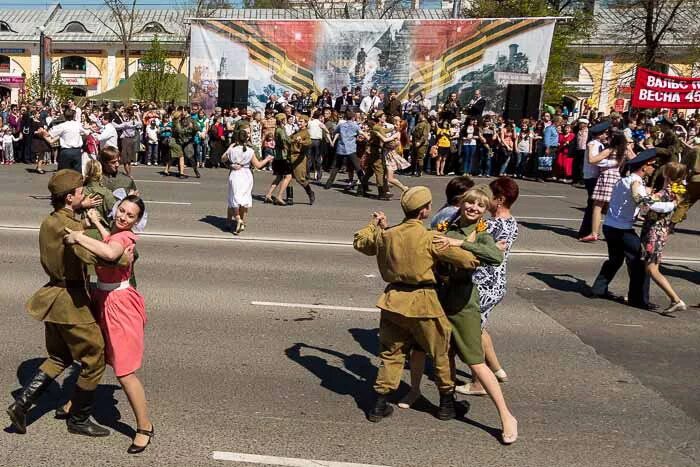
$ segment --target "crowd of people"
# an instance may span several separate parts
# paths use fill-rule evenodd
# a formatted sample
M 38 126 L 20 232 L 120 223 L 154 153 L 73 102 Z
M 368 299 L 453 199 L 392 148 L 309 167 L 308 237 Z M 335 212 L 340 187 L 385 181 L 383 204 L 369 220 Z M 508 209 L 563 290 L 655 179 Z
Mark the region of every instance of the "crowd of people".
M 392 413 L 388 398 L 399 384 L 407 355 L 411 363 L 411 389 L 398 406 L 411 407 L 419 397 L 426 356 L 432 359 L 440 397 L 438 419 L 455 418 L 455 394 L 491 396 L 501 419 L 504 444 L 514 443 L 518 436 L 517 421 L 509 409 L 499 384 L 508 380 L 486 327 L 493 308 L 506 296 L 507 258 L 519 231 L 511 210 L 520 193 L 515 178 L 583 184 L 588 193 L 588 203 L 579 234 L 581 242 L 597 242 L 601 226 L 610 254 L 591 288 L 592 296 L 622 300 L 608 292 L 608 286 L 625 260 L 631 273 L 627 304 L 646 309 L 657 308 L 649 300 L 649 279 L 653 279 L 672 301 L 663 313 L 685 310 L 687 306 L 658 268 L 673 226 L 683 221 L 700 193 L 700 117 L 636 112 L 586 115 L 575 120 L 560 113 L 543 112 L 541 119 L 515 122 L 484 113 L 485 101 L 477 91 L 466 107 L 459 104 L 456 93 L 434 108 L 421 95 L 400 100 L 394 91 L 385 98 L 374 89 L 364 98 L 346 89 L 334 100 L 329 93 L 271 96 L 264 113 L 218 108 L 209 116 L 197 105 L 164 109 L 152 104 L 79 107 L 70 99 L 59 111 L 37 100 L 34 105 L 3 108 L 2 163 L 32 163 L 40 175 L 48 164 L 58 165 L 48 185 L 54 210 L 42 223 L 40 234 L 41 261 L 50 281 L 31 298 L 26 309 L 45 324 L 48 358 L 7 410 L 16 431 L 25 433 L 27 412 L 54 379 L 75 361 L 82 363 L 72 402 L 56 410 L 72 433 L 103 437 L 109 432 L 90 420 L 95 390 L 107 363 L 112 366 L 134 412 L 138 427 L 129 453 L 143 452 L 154 434 L 143 387 L 136 375 L 144 354 L 145 305 L 134 280 L 136 234 L 148 215 L 130 173 L 133 164 L 162 165 L 165 177 L 176 164 L 178 177 L 186 177 L 187 165 L 199 178 L 204 167 L 229 169 L 227 222 L 236 235 L 244 231 L 252 202 L 253 170 L 271 170 L 275 176 L 263 200 L 279 207 L 294 204 L 292 180 L 304 189 L 312 206 L 315 201 L 313 182 L 329 190 L 342 169 L 349 175 L 345 189 L 367 197 L 374 175 L 378 199 L 392 199 L 390 186 L 400 189 L 405 221 L 390 229 L 385 213 L 376 211 L 369 225 L 355 234 L 354 247 L 362 253 L 375 256 L 383 279 L 389 284 L 377 305 L 380 309 L 380 367 L 374 387 L 377 398 L 367 417 L 375 423 Z M 420 176 L 424 173 L 453 177 L 446 186 L 446 203 L 431 219 L 431 231 L 422 226 L 432 210 L 432 194 L 423 186 L 408 187 L 396 174 Z M 472 382 L 456 385 L 455 356 L 471 368 Z M 90 289 L 84 265 L 95 265 L 96 284 Z M 491 183 L 476 185 L 472 177 L 497 176 Z M 635 221 L 642 221 L 641 237 L 634 229 Z

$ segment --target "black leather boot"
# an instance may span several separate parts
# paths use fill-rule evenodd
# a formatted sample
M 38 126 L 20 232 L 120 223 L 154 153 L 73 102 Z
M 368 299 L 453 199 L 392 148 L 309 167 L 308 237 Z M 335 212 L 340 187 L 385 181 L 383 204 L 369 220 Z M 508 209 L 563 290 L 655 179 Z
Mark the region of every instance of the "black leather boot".
M 304 187 L 304 188 L 309 198 L 309 201 L 310 205 L 313 205 L 315 201 L 315 195 L 310 186 L 311 185 L 308 185 Z
M 67 428 L 69 433 L 95 437 L 102 437 L 110 435 L 110 431 L 94 423 L 90 419 L 93 409 L 95 391 L 86 391 L 76 386 L 76 391 L 72 400 L 72 404 L 67 422 Z
M 440 393 L 440 403 L 437 414 L 437 418 L 441 420 L 450 420 L 456 417 L 455 401 L 453 391 L 448 393 Z
M 53 380 L 47 374 L 42 371 L 38 371 L 34 376 L 24 387 L 14 403 L 9 406 L 6 411 L 10 418 L 12 425 L 17 432 L 21 434 L 26 434 L 26 416 L 34 401 L 43 393 Z
M 393 413 L 393 408 L 387 401 L 387 396 L 385 395 L 377 394 L 375 404 L 368 414 L 368 420 L 375 423 L 381 421 L 383 418 L 388 417 Z
M 293 187 L 289 185 L 286 189 L 286 199 L 284 200 L 286 204 L 290 206 L 294 204 L 293 199 Z

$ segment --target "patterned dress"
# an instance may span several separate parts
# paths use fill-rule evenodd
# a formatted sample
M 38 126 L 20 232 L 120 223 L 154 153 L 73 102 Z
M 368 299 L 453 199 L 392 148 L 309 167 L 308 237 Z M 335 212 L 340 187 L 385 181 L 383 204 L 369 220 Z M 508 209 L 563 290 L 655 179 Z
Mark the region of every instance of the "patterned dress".
M 481 325 L 482 329 L 486 326 L 490 312 L 504 297 L 506 293 L 507 271 L 507 264 L 508 258 L 511 248 L 518 236 L 518 224 L 514 217 L 507 218 L 492 218 L 487 221 L 487 230 L 496 242 L 506 240 L 506 249 L 504 253 L 504 259 L 502 263 L 498 265 L 493 265 L 485 264 L 477 268 L 473 274 L 472 279 L 473 283 L 476 284 L 479 294 L 481 314 Z
M 648 263 L 660 263 L 663 251 L 668 240 L 671 221 L 673 211 L 666 213 L 662 213 L 649 210 L 646 215 L 644 223 L 641 232 L 641 259 Z M 649 205 L 657 201 L 664 202 L 674 201 L 676 196 L 667 189 L 663 189 L 656 194 L 655 199 L 648 197 L 643 199 L 642 204 Z

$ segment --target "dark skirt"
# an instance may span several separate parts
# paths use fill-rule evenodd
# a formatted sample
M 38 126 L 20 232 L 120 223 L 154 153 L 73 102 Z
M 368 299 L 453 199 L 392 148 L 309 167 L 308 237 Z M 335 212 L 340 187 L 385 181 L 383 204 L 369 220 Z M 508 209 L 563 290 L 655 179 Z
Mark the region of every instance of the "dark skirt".
M 52 148 L 50 144 L 43 138 L 39 136 L 34 136 L 31 141 L 31 152 L 34 154 L 42 154 L 46 152 L 51 152 Z
M 283 159 L 276 159 L 278 160 L 273 160 L 272 165 L 273 174 L 277 176 L 284 176 L 292 174 L 292 166 L 289 160 Z

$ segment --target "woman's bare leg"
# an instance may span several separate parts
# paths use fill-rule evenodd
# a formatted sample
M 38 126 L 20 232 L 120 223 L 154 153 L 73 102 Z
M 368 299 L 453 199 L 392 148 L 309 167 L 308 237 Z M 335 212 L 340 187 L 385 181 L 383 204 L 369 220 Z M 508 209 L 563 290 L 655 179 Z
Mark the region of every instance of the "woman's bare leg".
M 500 370 L 501 366 L 496 355 L 492 340 L 490 334 L 484 329 L 482 332 L 482 347 L 484 351 L 486 363 L 491 370 L 494 373 Z M 470 388 L 474 391 L 479 391 L 483 390 L 483 386 L 476 375 L 473 376 L 473 381 Z
M 118 379 L 127 396 L 134 413 L 137 423 L 137 428 L 150 431 L 154 428 L 148 415 L 147 405 L 145 393 L 143 386 L 134 373 L 120 377 Z M 137 433 L 134 439 L 134 443 L 138 446 L 143 446 L 147 444 L 148 440 L 148 436 Z
M 503 438 L 505 442 L 513 442 L 517 435 L 517 421 L 507 407 L 501 388 L 495 376 L 485 363 L 474 365 L 469 365 L 472 372 L 480 381 L 487 393 L 494 403 L 498 411 L 502 426 L 503 434 Z
M 596 201 L 593 208 L 592 215 L 592 226 L 591 233 L 597 235 L 599 233 L 602 220 L 602 215 L 603 203 L 598 202 Z
M 676 302 L 682 301 L 664 275 L 660 272 L 659 268 L 659 264 L 655 263 L 647 263 L 647 270 L 649 274 L 653 280 L 666 294 L 673 303 L 678 303 Z
M 283 199 L 284 194 L 285 196 L 287 186 L 288 186 L 292 179 L 292 175 L 287 175 L 282 178 L 282 180 L 278 187 L 278 194 L 277 198 L 279 199 Z
M 414 350 L 411 351 L 410 360 L 410 383 L 411 389 L 397 405 L 401 408 L 409 408 L 421 395 L 420 386 L 425 366 L 425 360 L 426 354 L 421 350 Z

